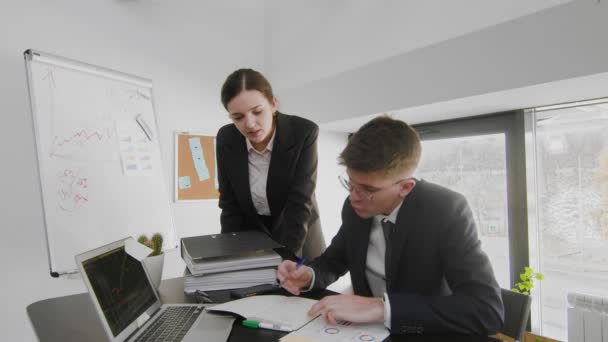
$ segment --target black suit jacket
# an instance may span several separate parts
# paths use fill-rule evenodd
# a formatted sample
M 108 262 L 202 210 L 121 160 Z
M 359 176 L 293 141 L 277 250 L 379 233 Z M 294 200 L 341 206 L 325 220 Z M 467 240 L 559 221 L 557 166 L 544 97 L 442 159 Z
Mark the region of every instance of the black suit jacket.
M 385 265 L 387 289 L 391 310 L 391 332 L 396 334 L 421 333 L 440 333 L 451 332 L 487 335 L 498 332 L 502 326 L 504 315 L 500 289 L 495 279 L 489 259 L 481 249 L 474 220 L 465 198 L 459 194 L 434 184 L 419 180 L 411 193 L 406 196 L 398 214 L 396 224 L 389 240 L 391 254 L 387 253 Z M 372 296 L 365 274 L 366 258 L 372 219 L 361 219 L 355 214 L 347 198 L 342 211 L 342 226 L 325 253 L 310 265 L 315 271 L 315 288 L 324 288 L 349 270 L 355 295 Z
M 273 224 L 267 228 L 260 220 L 252 201 L 248 170 L 248 155 L 245 138 L 232 123 L 224 126 L 218 131 L 216 150 L 220 199 L 222 233 L 252 229 L 256 229 L 266 232 L 276 241 L 286 246 L 288 252 L 311 260 L 321 254 L 325 248 L 315 196 L 318 158 L 317 149 L 318 126 L 309 120 L 276 112 L 276 131 L 268 174 L 266 191 Z

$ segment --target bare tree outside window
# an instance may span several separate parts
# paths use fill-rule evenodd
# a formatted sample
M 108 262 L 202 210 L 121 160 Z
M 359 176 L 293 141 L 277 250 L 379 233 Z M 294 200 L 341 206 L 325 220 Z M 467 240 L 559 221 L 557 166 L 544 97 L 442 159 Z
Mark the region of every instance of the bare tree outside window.
M 536 113 L 536 170 L 538 214 L 538 236 L 540 243 L 540 270 L 545 276 L 542 286 L 542 330 L 544 335 L 563 340 L 567 339 L 567 293 L 571 291 L 608 296 L 608 133 L 608 103 L 549 110 Z
M 422 146 L 423 152 L 421 162 L 416 174 L 417 177 L 439 184 L 461 193 L 467 198 L 475 219 L 483 249 L 488 254 L 498 281 L 501 287 L 510 288 L 508 227 L 507 204 L 505 138 L 503 133 L 434 140 L 422 140 Z

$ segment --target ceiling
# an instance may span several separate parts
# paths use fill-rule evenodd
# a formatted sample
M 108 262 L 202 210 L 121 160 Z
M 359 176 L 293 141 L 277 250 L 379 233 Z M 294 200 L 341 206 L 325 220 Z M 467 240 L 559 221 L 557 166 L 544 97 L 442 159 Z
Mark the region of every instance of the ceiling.
M 600 98 L 608 96 L 608 72 L 599 74 L 509 90 L 425 105 L 386 112 L 391 116 L 405 121 L 411 124 L 415 124 L 488 114 L 517 109 L 524 109 L 556 104 Z M 353 132 L 370 119 L 382 113 L 372 114 L 349 119 L 326 122 L 319 125 L 322 129 L 341 132 Z
M 351 133 L 375 115 L 385 112 L 412 124 L 439 121 L 553 104 L 604 97 L 608 95 L 608 46 L 604 32 L 608 29 L 608 7 L 606 3 L 587 0 L 549 0 L 536 2 L 518 1 L 491 0 L 483 2 L 483 6 L 469 6 L 477 0 L 466 0 L 454 6 L 420 5 L 413 1 L 387 2 L 375 7 L 363 2 L 313 2 L 301 7 L 279 1 L 269 0 L 266 15 L 275 18 L 267 28 L 267 66 L 282 105 L 281 109 L 289 113 L 299 114 L 319 123 L 322 129 Z M 319 13 L 319 22 L 312 25 L 302 14 Z

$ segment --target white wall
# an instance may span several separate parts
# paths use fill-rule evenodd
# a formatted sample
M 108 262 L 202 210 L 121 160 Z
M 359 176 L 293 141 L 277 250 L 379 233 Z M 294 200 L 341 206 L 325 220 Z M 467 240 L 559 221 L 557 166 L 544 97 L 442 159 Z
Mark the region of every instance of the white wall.
M 285 85 L 278 92 L 287 111 L 308 113 L 317 122 L 327 122 L 387 111 L 391 111 L 539 85 L 608 72 L 608 46 L 605 33 L 608 29 L 608 3 L 589 0 L 575 0 L 528 15 L 401 54 L 398 47 L 407 43 L 384 22 L 396 20 L 392 12 L 407 14 L 405 5 L 391 3 L 376 17 L 376 8 L 368 8 L 369 17 L 359 13 L 366 8 L 345 2 L 333 5 L 326 5 L 324 9 L 339 19 L 332 25 L 328 15 L 319 14 L 322 25 L 310 25 L 298 31 L 293 41 L 279 39 L 270 45 L 269 55 L 274 56 L 273 71 L 280 74 L 289 73 L 289 68 L 297 68 L 281 83 Z M 416 34 L 424 35 L 433 30 L 450 28 L 461 11 L 456 10 L 444 11 L 443 7 L 437 9 L 437 15 L 446 21 L 441 25 L 425 27 L 420 25 L 413 27 Z M 280 18 L 292 14 L 292 7 L 271 2 L 273 6 L 268 9 L 273 17 Z M 551 104 L 557 98 L 550 93 L 535 94 L 537 104 Z M 326 63 L 332 66 L 340 62 L 348 68 L 337 72 L 323 69 Z M 409 34 L 406 20 L 394 29 L 405 35 Z M 474 7 L 463 6 L 462 10 L 470 10 L 469 15 L 484 16 Z M 357 35 L 351 36 L 347 28 L 364 27 Z M 280 31 L 286 24 L 279 21 L 269 32 Z M 357 14 L 351 17 L 339 14 L 351 10 Z M 301 62 L 298 55 L 305 52 L 311 54 Z M 472 105 L 469 114 L 481 114 Z M 373 41 L 385 39 L 386 46 Z M 302 65 L 291 65 L 291 60 L 299 61 Z M 330 37 L 333 44 L 325 43 L 325 37 Z M 326 71 L 317 73 L 310 71 L 316 68 Z M 443 112 L 450 112 L 450 107 L 443 107 Z M 338 62 L 333 59 L 334 53 L 339 56 Z M 500 2 L 491 2 L 494 7 Z M 335 10 L 339 5 L 341 12 Z
M 347 144 L 347 133 L 339 132 L 321 129 L 319 134 L 318 143 L 318 158 L 319 156 L 317 187 L 316 193 L 321 219 L 323 233 L 327 245 L 329 245 L 341 226 L 341 210 L 348 193 L 340 184 L 337 177 L 346 170 L 343 166 L 338 165 L 338 156 Z M 350 277 L 348 273 L 342 277 L 328 287 L 330 290 L 343 293 L 352 294 L 352 289 Z
M 2 341 L 31 341 L 36 340 L 25 311 L 28 304 L 41 299 L 82 292 L 84 288 L 80 279 L 53 279 L 49 275 L 46 247 L 43 237 L 43 221 L 31 118 L 28 103 L 23 51 L 32 48 L 151 79 L 154 83 L 154 97 L 161 142 L 163 165 L 171 194 L 173 190 L 173 130 L 205 131 L 214 134 L 220 126 L 228 121 L 219 99 L 220 87 L 228 73 L 239 67 L 247 66 L 262 69 L 264 50 L 261 43 L 264 37 L 263 2 L 247 0 L 215 1 L 139 1 L 19 0 L 0 3 L 0 96 L 0 153 L 2 160 L 0 206 L 4 239 L 0 239 L 0 269 L 2 273 L 1 297 Z M 219 231 L 219 211 L 216 200 L 207 203 L 173 204 L 178 237 Z M 176 253 L 168 253 L 164 277 L 181 275 L 183 264 Z
M 334 132 L 321 129 L 319 133 L 318 142 L 318 174 L 317 181 L 316 196 L 319 208 L 323 233 L 328 246 L 337 232 L 341 224 L 341 211 L 344 201 L 348 194 L 346 190 L 341 186 L 338 180 L 338 176 L 346 169 L 338 164 L 338 156 L 347 144 L 347 133 Z

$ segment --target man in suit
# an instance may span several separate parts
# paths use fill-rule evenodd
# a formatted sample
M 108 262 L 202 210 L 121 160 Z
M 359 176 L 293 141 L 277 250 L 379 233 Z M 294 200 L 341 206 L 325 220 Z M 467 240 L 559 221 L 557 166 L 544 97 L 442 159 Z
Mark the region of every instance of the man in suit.
M 278 277 L 283 287 L 294 294 L 317 288 L 324 288 L 349 271 L 355 295 L 339 295 L 325 297 L 310 309 L 309 315 L 321 314 L 327 322 L 335 323 L 337 319 L 358 322 L 382 322 L 395 334 L 454 333 L 489 335 L 498 332 L 502 326 L 504 317 L 501 295 L 488 257 L 481 249 L 473 217 L 466 200 L 462 195 L 431 183 L 413 178 L 421 153 L 419 134 L 404 122 L 381 115 L 367 123 L 351 136 L 347 145 L 340 155 L 340 163 L 346 167 L 346 176 L 342 176 L 342 183 L 350 193 L 343 206 L 341 228 L 326 251 L 318 258 L 302 267 L 297 267 L 292 261 L 285 261 L 279 266 Z

